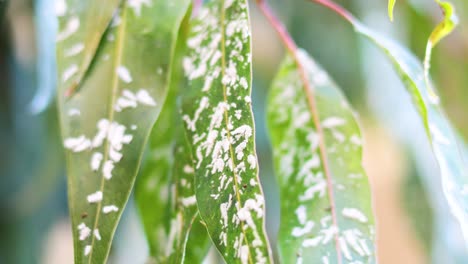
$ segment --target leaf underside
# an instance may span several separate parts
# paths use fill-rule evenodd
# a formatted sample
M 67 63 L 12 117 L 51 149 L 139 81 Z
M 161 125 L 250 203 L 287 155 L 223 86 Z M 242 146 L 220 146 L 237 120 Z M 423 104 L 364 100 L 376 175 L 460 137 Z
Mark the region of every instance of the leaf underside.
M 210 237 L 227 263 L 271 263 L 271 255 L 264 225 L 265 208 L 263 195 L 258 177 L 258 169 L 254 141 L 254 125 L 251 107 L 251 33 L 247 0 L 232 1 L 212 1 L 200 11 L 193 24 L 189 35 L 187 56 L 183 60 L 185 74 L 190 84 L 188 90 L 183 92 L 183 116 L 186 132 L 194 162 L 196 196 L 201 217 L 206 224 Z
M 432 32 L 427 42 L 424 63 L 424 73 L 426 85 L 432 97 L 436 97 L 435 93 L 430 86 L 429 75 L 432 50 L 439 42 L 453 31 L 458 23 L 458 18 L 455 12 L 455 10 L 452 4 L 445 1 L 435 0 L 441 9 L 444 15 L 444 20 L 438 24 Z
M 137 203 L 149 244 L 151 259 L 156 263 L 202 263 L 210 245 L 210 241 L 206 229 L 200 222 L 195 196 L 193 163 L 185 136 L 182 121 L 177 104 L 177 98 L 182 84 L 181 79 L 180 59 L 183 55 L 185 44 L 185 36 L 191 11 L 189 9 L 179 33 L 172 71 L 170 89 L 162 111 L 151 133 L 148 145 L 148 150 L 142 170 L 137 181 L 135 193 Z
M 66 1 L 60 21 L 59 38 L 57 44 L 58 84 L 58 97 L 62 129 L 68 169 L 68 194 L 74 241 L 75 254 L 75 263 L 106 263 L 114 233 L 133 186 L 147 137 L 160 112 L 167 92 L 168 74 L 179 26 L 188 6 L 188 0 L 147 2 L 123 1 L 118 9 L 113 4 L 121 1 L 80 1 Z M 66 91 L 77 85 L 81 88 L 69 96 Z M 100 43 L 94 55 L 89 43 Z M 109 17 L 114 14 L 112 22 L 104 21 L 104 17 Z M 86 72 L 86 78 L 82 78 L 82 72 Z M 97 36 L 104 31 L 105 35 Z M 89 69 L 89 61 L 93 62 Z
M 273 83 L 268 100 L 268 123 L 274 156 L 274 163 L 280 189 L 281 203 L 281 218 L 279 236 L 279 250 L 282 263 L 375 263 L 374 228 L 370 189 L 367 177 L 362 165 L 362 138 L 352 110 L 340 90 L 322 69 L 303 51 L 298 50 L 298 57 L 314 90 L 314 95 L 321 122 L 326 149 L 326 157 L 322 156 L 319 150 L 320 135 L 314 122 L 301 76 L 296 62 L 289 56 L 285 59 Z M 324 167 L 323 158 L 328 159 L 329 175 Z M 327 177 L 331 178 L 332 186 L 328 186 Z M 333 199 L 329 195 L 331 190 Z
M 389 57 L 407 90 L 412 98 L 414 106 L 416 107 L 423 123 L 428 137 L 440 169 L 442 186 L 442 190 L 448 202 L 451 211 L 458 221 L 462 229 L 465 240 L 468 246 L 468 178 L 466 164 L 461 154 L 461 148 L 458 142 L 456 133 L 445 114 L 440 104 L 440 100 L 434 89 L 431 80 L 425 81 L 424 68 L 422 64 L 416 57 L 403 47 L 394 41 L 378 34 L 366 27 L 354 18 L 351 22 L 357 32 L 368 38 L 381 49 Z

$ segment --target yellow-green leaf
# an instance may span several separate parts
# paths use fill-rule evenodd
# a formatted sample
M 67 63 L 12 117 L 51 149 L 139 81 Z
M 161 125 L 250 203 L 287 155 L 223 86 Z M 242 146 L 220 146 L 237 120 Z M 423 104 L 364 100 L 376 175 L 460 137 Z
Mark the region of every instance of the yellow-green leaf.
M 452 32 L 458 23 L 458 18 L 455 12 L 453 5 L 447 1 L 435 0 L 442 10 L 444 16 L 444 20 L 438 24 L 431 34 L 428 40 L 426 48 L 424 63 L 424 74 L 427 88 L 434 98 L 436 97 L 435 93 L 432 88 L 431 84 L 429 80 L 430 62 L 431 58 L 432 50 L 440 41 Z
M 393 21 L 394 8 L 396 1 L 397 0 L 388 0 L 388 14 L 391 21 Z

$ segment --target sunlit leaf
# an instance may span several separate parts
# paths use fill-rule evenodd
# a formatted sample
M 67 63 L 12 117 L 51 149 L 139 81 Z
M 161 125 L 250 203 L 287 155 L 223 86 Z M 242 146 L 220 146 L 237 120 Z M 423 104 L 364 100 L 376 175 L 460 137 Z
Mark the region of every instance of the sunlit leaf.
M 101 40 L 120 4 L 121 0 L 108 0 L 104 1 L 86 0 L 56 0 L 54 5 L 55 13 L 59 22 L 59 30 L 56 37 L 57 44 L 62 51 L 59 59 L 62 63 L 66 63 L 68 67 L 62 71 L 58 78 L 62 85 L 67 85 L 66 89 L 62 89 L 62 95 L 70 96 L 76 91 L 94 59 Z
M 375 263 L 374 229 L 370 190 L 366 174 L 362 167 L 362 137 L 352 110 L 342 93 L 326 73 L 303 51 L 299 50 L 297 55 L 313 89 L 314 99 L 319 115 L 326 150 L 324 154 L 320 150 L 321 137 L 305 89 L 309 89 L 301 78 L 298 64 L 288 56 L 282 65 L 278 74 L 273 83 L 268 100 L 268 121 L 274 155 L 275 170 L 280 188 L 281 206 L 281 219 L 279 235 L 279 244 L 280 256 L 283 263 Z
M 194 162 L 196 193 L 200 214 L 214 243 L 227 263 L 271 263 L 271 255 L 264 225 L 265 208 L 264 199 L 258 176 L 258 168 L 254 142 L 254 125 L 251 107 L 251 31 L 246 0 L 232 1 L 220 1 L 210 1 L 207 7 L 201 9 L 199 15 L 193 23 L 188 42 L 188 52 L 183 62 L 185 74 L 190 83 L 190 88 L 183 92 L 183 118 Z
M 430 62 L 431 58 L 432 50 L 437 44 L 441 40 L 452 32 L 458 23 L 458 18 L 455 12 L 454 7 L 450 3 L 445 1 L 435 0 L 442 10 L 444 16 L 444 20 L 438 24 L 431 34 L 427 43 L 425 56 L 424 63 L 424 74 L 427 88 L 428 86 L 429 92 L 433 93 L 431 85 L 429 80 Z
M 388 0 L 388 14 L 391 21 L 393 21 L 394 12 L 394 8 L 396 1 L 397 0 Z
M 152 260 L 157 263 L 201 263 L 209 248 L 210 242 L 206 229 L 200 222 L 195 196 L 193 163 L 185 136 L 182 121 L 177 104 L 177 99 L 181 83 L 181 67 L 178 66 L 184 50 L 190 12 L 188 12 L 180 32 L 172 69 L 171 86 L 162 111 L 151 133 L 148 145 L 149 149 L 141 174 L 137 181 L 135 195 L 149 244 Z
M 357 32 L 367 37 L 380 48 L 381 48 L 391 61 L 410 95 L 423 123 L 437 161 L 440 169 L 441 181 L 441 190 L 444 194 L 452 213 L 458 221 L 462 230 L 467 245 L 468 247 L 468 179 L 466 162 L 463 160 L 461 147 L 464 143 L 459 144 L 456 132 L 445 115 L 443 110 L 439 103 L 439 98 L 432 87 L 434 85 L 430 82 L 426 85 L 423 65 L 417 58 L 406 49 L 394 41 L 375 32 L 366 27 L 350 14 L 338 6 L 333 4 L 333 9 L 341 15 L 352 24 Z M 314 0 L 322 4 L 330 1 L 320 0 Z
M 79 31 L 71 31 L 68 27 L 69 23 L 60 23 L 59 35 L 69 31 L 70 36 L 57 43 L 57 58 L 59 77 L 59 86 L 58 97 L 64 143 L 68 168 L 68 183 L 69 203 L 74 241 L 75 255 L 75 263 L 106 263 L 115 230 L 131 191 L 136 176 L 146 140 L 161 110 L 166 95 L 169 76 L 169 67 L 172 61 L 178 29 L 188 7 L 188 0 L 171 1 L 144 2 L 124 1 L 121 7 L 114 17 L 112 24 L 106 33 L 87 76 L 82 82 L 79 89 L 70 97 L 66 97 L 65 93 L 76 80 L 75 75 L 79 75 L 77 68 L 86 59 L 72 60 L 69 56 L 70 48 L 79 43 L 85 43 L 87 36 Z M 81 17 L 88 17 L 88 12 L 74 14 L 86 6 L 82 1 L 66 5 L 68 21 L 84 26 Z M 96 10 L 88 9 L 91 14 L 95 14 Z M 98 26 L 95 34 L 99 33 Z

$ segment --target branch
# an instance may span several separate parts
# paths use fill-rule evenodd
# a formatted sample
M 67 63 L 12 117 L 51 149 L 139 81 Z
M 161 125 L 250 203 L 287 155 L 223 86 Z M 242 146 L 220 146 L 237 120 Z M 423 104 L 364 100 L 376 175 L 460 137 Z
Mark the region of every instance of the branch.
M 327 0 L 310 0 L 308 1 L 314 2 L 321 5 L 326 7 L 332 10 L 345 19 L 352 23 L 354 22 L 352 21 L 356 21 L 356 19 L 353 15 L 338 4 L 334 3 L 333 1 Z
M 203 4 L 203 0 L 193 0 L 193 7 L 192 16 L 195 17 L 197 16 Z

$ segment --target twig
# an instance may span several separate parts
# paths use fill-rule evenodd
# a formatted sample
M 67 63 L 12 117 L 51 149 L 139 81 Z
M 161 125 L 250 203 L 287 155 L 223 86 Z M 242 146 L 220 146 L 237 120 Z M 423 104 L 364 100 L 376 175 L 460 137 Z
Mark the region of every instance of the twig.
M 262 12 L 276 30 L 288 51 L 295 61 L 300 75 L 304 85 L 304 91 L 306 95 L 308 103 L 317 132 L 319 136 L 319 149 L 327 182 L 328 198 L 329 196 L 333 225 L 338 228 L 334 195 L 333 187 L 333 183 L 329 167 L 324 135 L 320 120 L 320 117 L 315 98 L 313 87 L 311 87 L 307 72 L 306 72 L 297 52 L 297 46 L 287 31 L 285 27 L 274 14 L 265 0 L 256 0 L 256 2 Z M 340 264 L 342 263 L 341 253 L 339 241 L 339 235 L 336 231 L 335 237 L 334 235 L 337 254 L 337 263 Z

